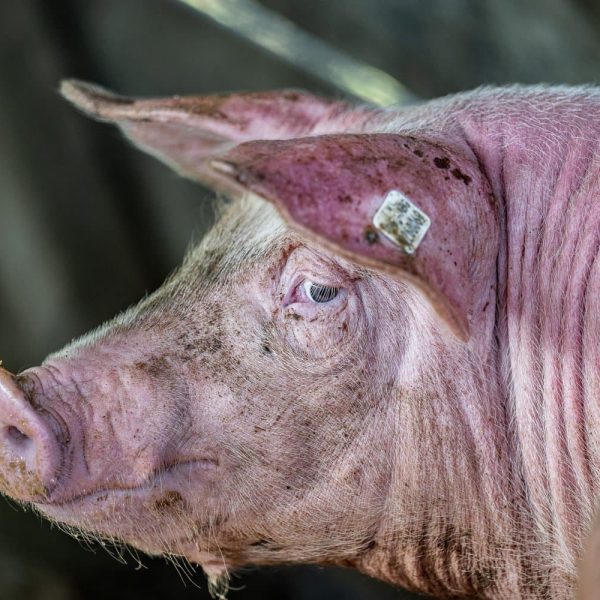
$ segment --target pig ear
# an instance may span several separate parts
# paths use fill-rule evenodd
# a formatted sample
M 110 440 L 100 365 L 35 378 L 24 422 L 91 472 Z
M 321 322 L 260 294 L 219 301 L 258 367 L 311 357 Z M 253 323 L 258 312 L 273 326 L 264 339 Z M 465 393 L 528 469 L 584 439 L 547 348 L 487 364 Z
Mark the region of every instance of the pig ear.
M 286 139 L 310 134 L 317 130 L 321 133 L 335 130 L 335 122 L 352 107 L 344 103 L 325 100 L 304 92 L 287 90 L 262 93 L 246 93 L 204 96 L 190 96 L 153 99 L 135 99 L 118 96 L 98 86 L 75 80 L 66 80 L 61 83 L 61 94 L 83 111 L 96 119 L 116 123 L 136 145 L 168 164 L 181 174 L 228 192 L 226 180 L 212 177 L 212 172 L 205 167 L 208 159 L 244 141 L 263 139 Z
M 457 335 L 465 340 L 487 310 L 493 311 L 493 305 L 498 228 L 497 211 L 490 187 L 475 158 L 465 150 L 397 134 L 342 134 L 283 141 L 246 142 L 211 163 L 212 168 L 222 176 L 274 203 L 288 222 L 319 243 L 361 264 L 413 282 L 425 293 L 439 314 Z

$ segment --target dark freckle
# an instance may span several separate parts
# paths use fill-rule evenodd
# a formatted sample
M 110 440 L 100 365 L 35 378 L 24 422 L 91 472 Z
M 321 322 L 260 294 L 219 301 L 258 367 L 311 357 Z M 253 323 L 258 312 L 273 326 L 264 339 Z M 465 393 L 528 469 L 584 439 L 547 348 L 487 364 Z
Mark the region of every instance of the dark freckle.
M 364 237 L 366 241 L 369 245 L 373 245 L 374 243 L 378 242 L 379 238 L 379 236 L 376 230 L 375 230 L 371 227 L 367 227 L 364 232 Z
M 435 157 L 433 160 L 435 166 L 441 169 L 449 169 L 450 165 L 450 160 L 446 157 Z
M 424 155 L 423 151 L 418 149 L 414 149 L 416 150 L 413 150 L 414 154 L 419 157 L 423 157 Z
M 286 485 L 286 490 L 290 490 L 291 488 L 291 486 L 290 485 Z
M 451 171 L 451 172 L 454 177 L 459 180 L 461 180 L 466 184 L 464 185 L 468 185 L 471 183 L 472 179 L 471 177 L 463 173 L 457 168 L 456 168 Z
M 294 320 L 298 321 L 302 319 L 302 316 L 297 313 L 293 312 L 289 314 Z
M 345 195 L 341 195 L 338 197 L 338 201 L 341 203 L 343 203 L 347 204 L 352 203 L 352 198 L 350 195 L 346 194 Z
M 265 344 L 263 344 L 262 348 L 264 353 L 267 354 L 272 354 L 272 350 L 269 345 Z

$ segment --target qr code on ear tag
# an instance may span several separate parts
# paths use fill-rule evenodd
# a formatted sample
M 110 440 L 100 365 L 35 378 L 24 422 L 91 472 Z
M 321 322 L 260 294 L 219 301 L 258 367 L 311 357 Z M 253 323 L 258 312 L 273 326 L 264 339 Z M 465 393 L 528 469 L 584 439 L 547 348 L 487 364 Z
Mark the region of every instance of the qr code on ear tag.
M 399 191 L 393 190 L 386 195 L 382 204 L 373 217 L 373 225 L 384 235 L 408 254 L 413 254 L 423 239 L 431 224 L 430 218 Z

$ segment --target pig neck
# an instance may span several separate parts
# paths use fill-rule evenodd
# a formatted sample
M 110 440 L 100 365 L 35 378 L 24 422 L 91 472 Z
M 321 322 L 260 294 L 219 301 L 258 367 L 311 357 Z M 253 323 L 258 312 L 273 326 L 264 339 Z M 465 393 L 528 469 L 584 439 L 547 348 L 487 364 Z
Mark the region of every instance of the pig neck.
M 465 349 L 460 342 L 434 335 L 430 340 L 419 339 L 420 346 L 428 346 L 428 372 L 420 373 L 417 384 L 404 389 L 390 402 L 392 413 L 385 422 L 400 424 L 387 445 L 394 448 L 393 473 L 378 531 L 367 551 L 353 564 L 364 572 L 407 588 L 440 597 L 523 597 L 522 590 L 531 583 L 532 560 L 522 552 L 525 540 L 531 538 L 530 526 L 525 515 L 511 460 L 510 442 L 506 435 L 507 415 L 494 365 L 495 349 L 486 358 L 471 348 Z
M 498 253 L 498 292 L 496 334 L 498 342 L 500 374 L 509 418 L 512 458 L 520 475 L 526 512 L 529 516 L 539 554 L 539 568 L 548 570 L 548 579 L 556 594 L 569 574 L 575 574 L 582 543 L 599 500 L 600 450 L 600 354 L 599 349 L 600 317 L 598 297 L 600 293 L 600 213 L 597 202 L 600 186 L 598 142 L 600 138 L 600 98 L 582 92 L 548 91 L 531 91 L 526 98 L 505 99 L 504 107 L 490 98 L 489 109 L 484 98 L 478 115 L 467 111 L 458 118 L 468 143 L 489 180 L 500 207 L 500 245 Z
M 600 138 L 600 97 L 581 92 L 578 99 L 561 91 L 532 93 L 529 98 L 508 102 L 506 107 L 491 109 L 477 118 L 463 116 L 463 129 L 500 202 L 502 230 L 498 259 L 498 306 L 497 329 L 508 410 L 512 418 L 514 449 L 522 471 L 526 495 L 541 546 L 549 550 L 552 562 L 574 571 L 585 533 L 598 502 L 600 466 L 599 326 L 600 260 L 600 212 L 598 208 L 600 177 L 598 142 Z
M 471 422 L 466 424 L 473 448 L 457 442 L 455 453 L 474 452 L 478 467 L 453 466 L 443 495 L 447 519 L 437 519 L 431 496 L 421 491 L 422 515 L 412 523 L 393 517 L 382 523 L 375 547 L 358 561 L 357 568 L 380 578 L 436 595 L 527 598 L 572 597 L 582 542 L 599 501 L 600 477 L 600 212 L 595 205 L 600 189 L 600 173 L 596 140 L 600 140 L 600 98 L 584 90 L 550 90 L 540 89 L 477 92 L 430 104 L 394 118 L 389 113 L 380 118 L 382 132 L 409 130 L 415 136 L 451 141 L 462 138 L 465 152 L 473 156 L 492 186 L 499 212 L 500 236 L 497 258 L 498 294 L 494 326 L 486 342 L 477 339 L 478 352 L 487 344 L 494 374 L 486 380 L 466 376 L 463 401 Z M 412 463 L 424 489 L 437 476 L 437 493 L 444 478 L 444 457 L 424 457 L 420 465 Z M 402 492 L 391 489 L 390 502 L 402 514 Z M 489 429 L 474 426 L 478 415 L 480 423 L 496 421 Z

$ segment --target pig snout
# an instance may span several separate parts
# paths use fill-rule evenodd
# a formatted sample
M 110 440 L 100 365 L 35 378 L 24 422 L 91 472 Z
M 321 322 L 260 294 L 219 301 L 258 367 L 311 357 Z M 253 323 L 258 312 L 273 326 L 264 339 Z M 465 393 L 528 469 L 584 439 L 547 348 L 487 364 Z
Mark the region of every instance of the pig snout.
M 61 443 L 54 428 L 50 424 L 51 417 L 43 414 L 32 405 L 25 390 L 19 384 L 18 379 L 7 371 L 0 368 L 0 489 L 16 500 L 35 502 L 47 499 L 57 481 L 62 459 Z

